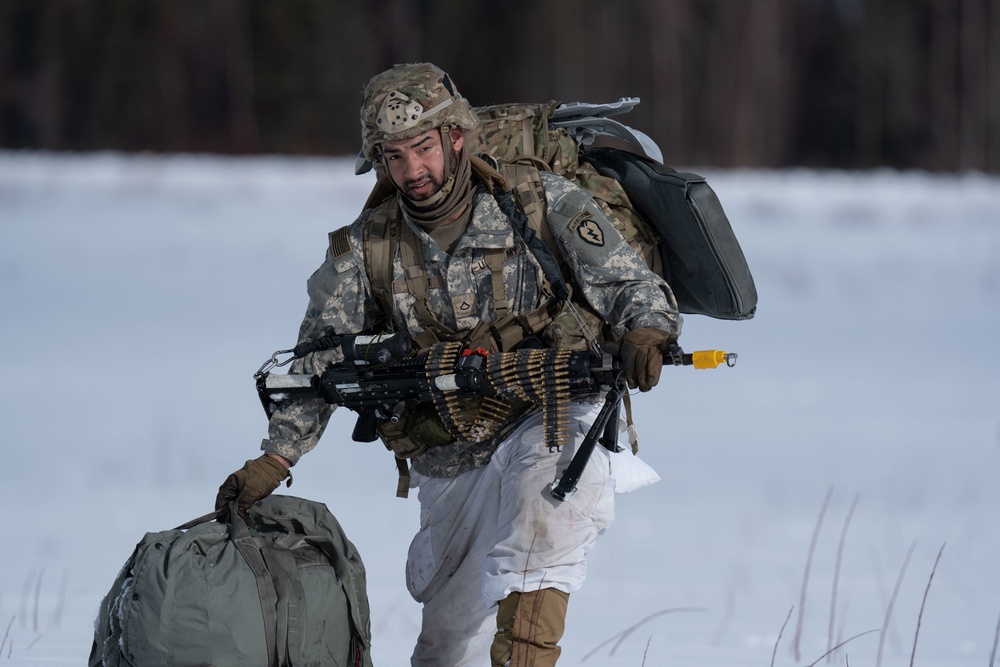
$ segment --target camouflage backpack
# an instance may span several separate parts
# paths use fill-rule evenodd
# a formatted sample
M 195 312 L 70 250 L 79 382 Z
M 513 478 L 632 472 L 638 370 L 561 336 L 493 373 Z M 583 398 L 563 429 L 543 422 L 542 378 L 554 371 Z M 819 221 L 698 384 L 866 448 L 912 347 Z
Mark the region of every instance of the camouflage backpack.
M 753 318 L 758 296 L 747 262 L 719 199 L 703 177 L 664 166 L 661 151 L 647 135 L 607 117 L 632 110 L 639 102 L 638 98 L 624 98 L 613 104 L 570 103 L 505 104 L 476 108 L 480 123 L 469 144 L 474 151 L 487 153 L 501 161 L 532 164 L 559 174 L 588 191 L 651 269 L 666 280 L 676 296 L 680 312 L 733 320 Z M 523 207 L 531 192 L 522 186 L 514 190 Z

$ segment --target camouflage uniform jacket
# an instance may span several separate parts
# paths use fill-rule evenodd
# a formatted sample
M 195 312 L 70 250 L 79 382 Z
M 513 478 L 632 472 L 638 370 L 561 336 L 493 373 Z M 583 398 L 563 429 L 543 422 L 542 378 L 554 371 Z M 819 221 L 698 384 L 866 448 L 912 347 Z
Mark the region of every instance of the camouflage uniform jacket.
M 663 280 L 649 269 L 586 192 L 555 173 L 541 173 L 547 204 L 547 220 L 575 284 L 591 307 L 619 332 L 650 326 L 679 334 L 681 321 L 672 292 Z M 528 313 L 543 304 L 541 269 L 492 196 L 481 190 L 475 197 L 470 223 L 449 257 L 422 229 L 405 219 L 421 241 L 426 273 L 436 286 L 429 290 L 428 301 L 432 315 L 441 323 L 457 331 L 474 327 L 482 320 L 493 320 L 492 274 L 483 259 L 483 249 L 506 248 L 503 270 L 511 312 Z M 375 209 L 367 209 L 349 228 L 350 249 L 328 253 L 325 261 L 307 282 L 309 302 L 298 340 L 310 339 L 331 328 L 342 334 L 383 329 L 418 333 L 424 330 L 410 292 L 395 293 L 391 323 L 387 323 L 366 275 L 363 251 L 363 232 Z M 294 464 L 317 444 L 334 408 L 318 399 L 285 403 L 272 417 L 261 449 L 284 456 Z M 416 471 L 429 476 L 450 477 L 486 464 L 507 429 L 488 443 L 452 442 L 411 459 Z M 340 361 L 339 351 L 312 354 L 292 364 L 291 373 L 318 373 L 330 362 Z M 394 281 L 405 278 L 398 252 L 393 262 Z

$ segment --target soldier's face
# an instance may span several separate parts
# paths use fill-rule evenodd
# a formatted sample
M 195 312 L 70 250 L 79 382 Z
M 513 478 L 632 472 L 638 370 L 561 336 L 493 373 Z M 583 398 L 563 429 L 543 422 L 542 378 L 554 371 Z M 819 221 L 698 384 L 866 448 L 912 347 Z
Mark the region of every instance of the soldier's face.
M 445 163 L 441 132 L 435 129 L 409 139 L 382 142 L 382 151 L 387 170 L 395 185 L 405 196 L 414 201 L 425 201 L 443 188 L 445 177 Z M 461 130 L 453 129 L 450 133 L 452 146 L 448 148 L 455 154 L 461 149 L 463 138 Z

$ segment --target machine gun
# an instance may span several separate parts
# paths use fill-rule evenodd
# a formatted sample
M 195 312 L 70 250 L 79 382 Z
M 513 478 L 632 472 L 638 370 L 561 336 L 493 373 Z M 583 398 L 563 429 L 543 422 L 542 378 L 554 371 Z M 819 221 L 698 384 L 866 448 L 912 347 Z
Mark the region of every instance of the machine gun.
M 433 405 L 449 433 L 459 440 L 481 441 L 493 436 L 509 414 L 511 403 L 536 404 L 542 411 L 546 446 L 559 448 L 568 434 L 566 412 L 569 399 L 604 393 L 605 404 L 567 468 L 549 490 L 560 501 L 571 496 L 597 442 L 616 452 L 618 411 L 627 387 L 618 360 L 610 354 L 579 350 L 527 347 L 506 353 L 466 348 L 462 343 L 440 343 L 414 356 L 410 340 L 403 334 L 372 336 L 330 334 L 275 353 L 254 375 L 261 401 L 268 418 L 283 401 L 317 398 L 359 413 L 352 439 L 368 443 L 377 439 L 376 425 L 381 421 L 398 421 L 408 409 L 421 404 Z M 275 375 L 270 372 L 310 353 L 339 348 L 345 359 L 314 375 L 302 374 Z M 665 365 L 689 365 L 699 368 L 714 368 L 722 364 L 735 365 L 737 354 L 714 350 L 685 353 L 674 343 L 665 358 Z M 461 418 L 455 411 L 456 398 L 482 398 L 485 406 L 478 419 Z

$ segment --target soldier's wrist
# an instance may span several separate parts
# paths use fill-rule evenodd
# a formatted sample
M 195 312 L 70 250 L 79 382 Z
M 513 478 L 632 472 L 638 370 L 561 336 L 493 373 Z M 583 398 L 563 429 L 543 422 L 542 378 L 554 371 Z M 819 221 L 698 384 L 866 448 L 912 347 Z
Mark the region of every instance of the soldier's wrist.
M 282 456 L 272 452 L 265 452 L 264 456 L 275 460 L 282 464 L 286 469 L 291 469 L 292 465 L 291 461 Z

